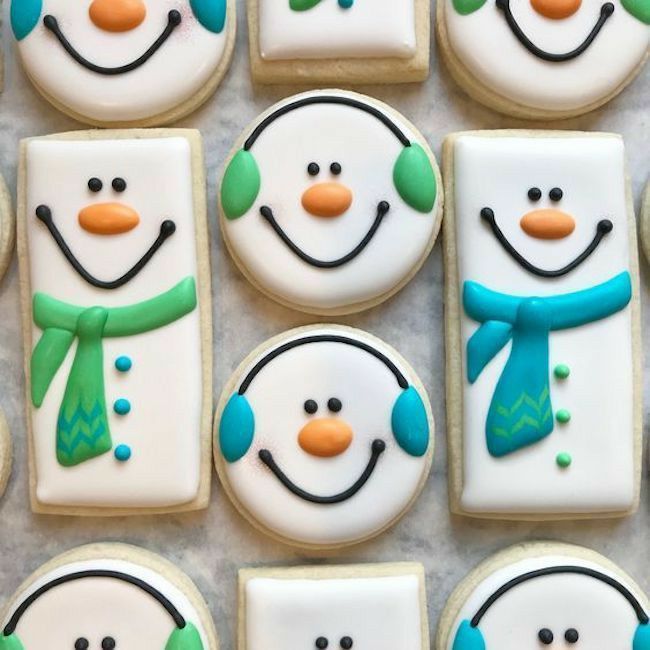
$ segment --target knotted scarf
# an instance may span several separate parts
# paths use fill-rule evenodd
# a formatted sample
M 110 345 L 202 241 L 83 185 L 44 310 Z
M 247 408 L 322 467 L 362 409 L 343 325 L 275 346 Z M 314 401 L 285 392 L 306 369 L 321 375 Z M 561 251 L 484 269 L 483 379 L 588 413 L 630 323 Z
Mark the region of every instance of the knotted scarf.
M 463 302 L 467 316 L 482 324 L 470 338 L 467 345 L 467 373 L 469 382 L 474 383 L 486 366 L 508 342 L 512 340 L 510 355 L 496 386 L 487 415 L 486 432 L 488 450 L 492 456 L 500 457 L 543 439 L 553 431 L 554 422 L 550 391 L 549 354 L 549 332 L 581 326 L 610 316 L 626 307 L 632 296 L 631 281 L 629 272 L 623 272 L 604 283 L 582 291 L 550 297 L 519 297 L 495 292 L 477 283 L 469 281 L 464 283 Z
M 33 316 L 35 324 L 44 331 L 33 351 L 31 359 L 31 396 L 33 405 L 37 408 L 41 406 L 54 377 L 66 357 L 73 342 L 77 338 L 77 347 L 60 408 L 57 423 L 57 461 L 64 466 L 74 466 L 111 450 L 112 444 L 107 414 L 104 381 L 103 338 L 131 336 L 157 329 L 173 322 L 194 310 L 197 304 L 195 280 L 189 276 L 170 290 L 149 300 L 123 307 L 109 308 L 98 306 L 85 308 L 67 304 L 42 293 L 35 293 L 33 300 Z

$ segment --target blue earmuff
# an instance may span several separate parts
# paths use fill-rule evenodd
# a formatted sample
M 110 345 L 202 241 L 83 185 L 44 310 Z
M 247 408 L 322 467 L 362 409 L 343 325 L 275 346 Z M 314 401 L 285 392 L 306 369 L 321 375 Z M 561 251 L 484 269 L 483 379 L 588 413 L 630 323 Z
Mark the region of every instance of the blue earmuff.
M 223 31 L 225 25 L 227 9 L 227 0 L 189 0 L 189 3 L 196 18 L 204 28 L 211 32 L 219 34 Z
M 632 644 L 632 650 L 650 650 L 650 619 L 637 599 L 630 590 L 617 580 L 610 576 L 587 567 L 567 565 L 543 568 L 525 573 L 510 580 L 491 595 L 483 604 L 471 620 L 463 619 L 459 625 L 455 635 L 452 650 L 486 650 L 486 643 L 482 633 L 478 627 L 480 621 L 494 603 L 513 588 L 525 582 L 540 577 L 557 574 L 576 574 L 593 578 L 610 586 L 621 594 L 635 611 L 639 624 L 636 629 Z
M 12 0 L 10 14 L 12 28 L 15 38 L 19 41 L 28 36 L 38 23 L 42 12 L 42 0 Z
M 363 350 L 383 362 L 394 375 L 402 391 L 392 409 L 391 424 L 394 437 L 400 447 L 411 456 L 420 457 L 426 454 L 429 444 L 429 422 L 425 406 L 421 396 L 415 388 L 409 385 L 405 377 L 390 359 L 374 348 L 358 340 L 343 336 L 333 335 L 315 335 L 289 342 L 272 351 L 254 366 L 243 381 L 238 391 L 229 400 L 222 414 L 219 426 L 219 443 L 222 455 L 228 463 L 233 463 L 241 459 L 249 450 L 253 442 L 255 430 L 255 418 L 253 410 L 245 394 L 249 386 L 260 371 L 274 359 L 287 351 L 303 345 L 321 342 L 334 342 L 353 346 Z

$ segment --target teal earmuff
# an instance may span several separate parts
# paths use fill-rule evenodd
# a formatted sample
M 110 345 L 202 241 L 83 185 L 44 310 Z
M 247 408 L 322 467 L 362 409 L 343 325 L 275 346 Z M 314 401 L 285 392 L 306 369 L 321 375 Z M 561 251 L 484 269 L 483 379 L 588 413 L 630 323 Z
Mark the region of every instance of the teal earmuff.
M 39 22 L 42 10 L 42 0 L 12 0 L 11 4 L 10 15 L 12 29 L 16 40 L 20 41 L 29 35 Z
M 0 636 L 0 650 L 25 650 L 24 646 L 16 633 L 16 629 L 22 617 L 35 601 L 54 588 L 67 583 L 88 578 L 104 578 L 122 581 L 136 587 L 149 595 L 163 607 L 174 621 L 175 627 L 162 650 L 205 650 L 198 630 L 191 622 L 187 621 L 170 600 L 155 588 L 144 581 L 128 574 L 116 571 L 96 569 L 71 573 L 52 580 L 39 588 L 31 594 L 17 607 Z
M 234 220 L 246 214 L 253 205 L 259 193 L 261 185 L 261 174 L 256 160 L 251 150 L 256 141 L 268 126 L 284 115 L 305 106 L 319 104 L 337 104 L 351 107 L 369 114 L 379 120 L 391 131 L 404 147 L 393 168 L 393 182 L 400 196 L 406 204 L 421 213 L 430 213 L 434 207 L 437 194 L 437 182 L 429 157 L 422 146 L 416 143 L 412 143 L 389 117 L 375 107 L 350 97 L 340 96 L 319 95 L 304 98 L 282 106 L 262 120 L 245 142 L 243 148 L 234 155 L 226 169 L 221 187 L 221 202 L 226 219 Z
M 483 635 L 479 628 L 480 621 L 495 602 L 512 589 L 523 583 L 536 578 L 552 575 L 563 574 L 573 574 L 580 575 L 595 579 L 610 586 L 625 598 L 634 610 L 639 623 L 634 634 L 632 645 L 632 650 L 650 650 L 650 619 L 637 599 L 630 590 L 617 580 L 608 575 L 587 567 L 568 565 L 543 568 L 525 573 L 510 580 L 489 596 L 471 620 L 465 619 L 461 621 L 455 634 L 452 650 L 486 650 L 486 643 Z
M 225 26 L 227 10 L 227 0 L 188 0 L 194 15 L 201 25 L 209 31 L 218 34 L 222 32 Z
M 390 359 L 371 346 L 352 338 L 336 335 L 314 335 L 291 341 L 273 350 L 258 362 L 244 378 L 237 393 L 230 398 L 222 414 L 219 425 L 219 443 L 222 455 L 228 463 L 233 463 L 245 456 L 252 444 L 255 431 L 255 418 L 253 410 L 245 394 L 255 378 L 266 365 L 285 352 L 304 345 L 325 342 L 332 342 L 353 346 L 370 354 L 382 362 L 394 375 L 402 391 L 392 409 L 391 424 L 393 434 L 399 446 L 408 454 L 415 457 L 424 456 L 429 446 L 429 425 L 427 413 L 422 398 L 416 389 L 410 385 L 404 376 Z

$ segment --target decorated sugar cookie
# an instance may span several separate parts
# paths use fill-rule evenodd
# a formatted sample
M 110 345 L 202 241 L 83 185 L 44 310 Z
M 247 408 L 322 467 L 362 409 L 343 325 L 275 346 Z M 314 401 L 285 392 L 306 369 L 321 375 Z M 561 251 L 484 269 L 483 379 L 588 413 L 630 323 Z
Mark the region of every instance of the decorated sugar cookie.
M 645 193 L 642 200 L 641 223 L 641 234 L 642 244 L 647 259 L 650 259 L 650 183 L 646 189 Z
M 33 459 L 32 502 L 36 511 L 111 514 L 195 509 L 206 506 L 209 494 L 209 453 L 211 350 L 210 300 L 202 148 L 199 133 L 187 130 L 81 132 L 25 140 L 22 147 L 20 188 L 20 253 L 25 305 L 31 303 L 25 330 Z
M 439 42 L 452 75 L 474 98 L 502 112 L 535 119 L 552 119 L 577 115 L 594 109 L 616 96 L 640 71 L 647 58 L 650 41 L 650 2 L 644 0 L 445 0 L 438 5 Z
M 467 576 L 452 595 L 441 617 L 436 644 L 437 650 L 482 650 L 562 647 L 568 649 L 578 648 L 646 650 L 650 647 L 649 607 L 647 599 L 636 584 L 612 562 L 588 549 L 556 543 L 529 543 L 510 548 L 490 558 Z
M 563 132 L 507 131 L 463 133 L 449 137 L 445 145 L 445 163 L 453 207 L 446 216 L 447 311 L 451 504 L 454 511 L 475 516 L 526 518 L 598 517 L 629 514 L 636 506 L 639 494 L 641 433 L 638 274 L 634 215 L 628 199 L 623 140 L 616 135 Z
M 218 641 L 207 605 L 191 581 L 173 565 L 162 558 L 138 548 L 119 544 L 96 544 L 71 550 L 47 563 L 28 579 L 6 605 L 0 635 L 0 650 L 36 650 L 46 648 L 55 650 L 218 650 Z
M 421 565 L 413 563 L 282 568 L 241 570 L 239 574 L 239 629 L 238 650 L 284 650 L 288 648 L 303 648 L 307 650 L 349 650 L 353 648 L 371 648 L 375 650 L 429 650 L 429 642 L 424 571 Z
M 231 0 L 77 0 L 73 2 L 54 0 L 11 0 L 11 23 L 24 69 L 38 90 L 59 109 L 83 122 L 100 126 L 152 126 L 172 122 L 193 111 L 211 96 L 228 67 L 234 45 L 235 27 L 235 2 Z
M 406 0 L 396 3 L 386 0 L 251 0 L 248 5 L 251 63 L 252 73 L 255 80 L 262 83 L 328 82 L 333 84 L 352 83 L 401 83 L 425 80 L 429 73 L 430 9 L 429 0 Z
M 377 535 L 392 524 L 411 506 L 427 477 L 433 453 L 433 420 L 426 394 L 413 370 L 386 344 L 364 332 L 345 327 L 323 325 L 292 330 L 265 343 L 243 362 L 224 389 L 215 419 L 215 459 L 220 478 L 235 505 L 257 528 L 285 542 L 301 546 L 333 547 L 346 545 Z
M 436 162 L 425 140 L 406 120 L 390 108 L 364 96 L 341 91 L 315 92 L 288 98 L 262 115 L 246 132 L 232 153 L 222 179 L 220 201 L 222 230 L 229 249 L 242 272 L 266 294 L 284 304 L 312 313 L 335 314 L 354 312 L 378 304 L 403 287 L 425 261 L 435 241 L 441 218 L 442 194 Z

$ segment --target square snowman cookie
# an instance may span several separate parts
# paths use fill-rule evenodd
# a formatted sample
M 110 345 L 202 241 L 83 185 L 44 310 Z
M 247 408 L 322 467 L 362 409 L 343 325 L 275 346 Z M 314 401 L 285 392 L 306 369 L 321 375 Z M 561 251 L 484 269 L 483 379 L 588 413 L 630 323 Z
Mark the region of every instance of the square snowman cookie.
M 626 175 L 623 139 L 615 135 L 544 131 L 461 132 L 445 142 L 445 166 L 450 200 L 445 218 L 447 333 L 448 427 L 451 451 L 451 507 L 454 512 L 480 517 L 551 519 L 560 518 L 623 516 L 635 510 L 639 497 L 641 420 L 638 267 L 634 218 Z
M 261 83 L 281 83 L 314 82 L 338 84 L 343 83 L 400 83 L 424 80 L 428 76 L 429 66 L 430 0 L 403 0 L 397 3 L 390 0 L 249 0 L 248 7 L 251 65 L 254 80 Z
M 32 506 L 35 512 L 112 515 L 192 510 L 208 506 L 210 472 L 209 468 L 211 389 L 211 303 L 202 144 L 198 132 L 187 130 L 77 132 L 22 141 L 19 186 L 19 242 L 29 414 Z
M 424 570 L 421 564 L 414 563 L 257 569 L 244 569 L 239 572 L 239 629 L 238 650 L 284 650 L 288 648 L 303 648 L 307 650 L 344 650 L 370 648 L 374 650 L 428 650 L 429 642 Z

